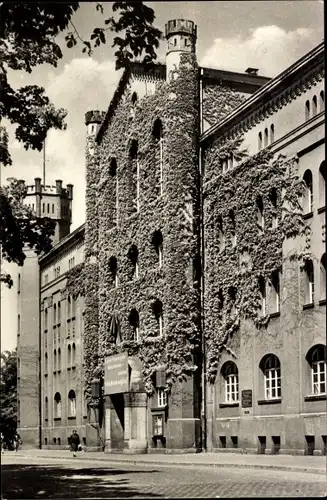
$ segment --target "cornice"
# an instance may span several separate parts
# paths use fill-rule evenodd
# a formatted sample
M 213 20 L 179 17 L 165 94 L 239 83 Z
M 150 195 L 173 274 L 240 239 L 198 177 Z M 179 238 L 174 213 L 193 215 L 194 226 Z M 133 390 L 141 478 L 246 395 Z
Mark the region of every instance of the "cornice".
M 39 265 L 43 268 L 48 265 L 51 261 L 59 255 L 63 255 L 69 251 L 73 246 L 75 246 L 77 241 L 84 242 L 85 227 L 85 223 L 84 223 L 60 241 L 46 254 L 39 257 Z

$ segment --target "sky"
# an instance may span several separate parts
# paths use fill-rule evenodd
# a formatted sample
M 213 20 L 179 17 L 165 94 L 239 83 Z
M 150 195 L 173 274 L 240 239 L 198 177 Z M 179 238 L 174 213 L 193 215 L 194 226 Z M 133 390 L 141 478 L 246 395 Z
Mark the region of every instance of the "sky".
M 299 58 L 323 41 L 323 0 L 271 1 L 256 1 L 244 1 L 144 2 L 155 10 L 156 18 L 155 25 L 164 32 L 165 23 L 170 19 L 184 18 L 194 21 L 197 26 L 197 52 L 198 62 L 202 66 L 242 72 L 249 67 L 259 68 L 258 75 L 274 77 Z M 49 131 L 46 143 L 46 184 L 53 184 L 56 179 L 62 179 L 64 185 L 71 182 L 74 186 L 73 217 L 72 231 L 85 221 L 85 170 L 84 153 L 85 133 L 84 116 L 86 111 L 95 109 L 106 110 L 121 74 L 114 69 L 114 51 L 111 47 L 111 42 L 94 50 L 92 57 L 82 54 L 81 44 L 68 50 L 65 46 L 64 33 L 59 36 L 57 41 L 61 47 L 64 55 L 57 68 L 47 65 L 39 66 L 30 74 L 20 71 L 10 71 L 9 76 L 10 84 L 15 88 L 25 85 L 34 84 L 42 86 L 56 107 L 68 110 L 66 131 Z M 14 139 L 14 127 L 8 126 L 13 166 L 2 168 L 1 177 L 3 183 L 7 177 L 17 177 L 25 180 L 27 184 L 32 184 L 35 177 L 42 177 L 43 154 L 35 151 L 27 151 Z M 16 286 L 9 290 L 1 284 L 1 351 L 14 348 L 16 344 Z M 95 8 L 95 3 L 87 2 L 82 4 L 72 20 L 82 37 L 87 37 L 96 26 L 103 26 L 103 17 Z M 158 51 L 158 61 L 164 62 L 166 44 L 163 40 Z M 111 3 L 104 2 L 104 14 L 112 15 Z M 4 268 L 15 276 L 17 269 L 14 265 L 5 264 Z

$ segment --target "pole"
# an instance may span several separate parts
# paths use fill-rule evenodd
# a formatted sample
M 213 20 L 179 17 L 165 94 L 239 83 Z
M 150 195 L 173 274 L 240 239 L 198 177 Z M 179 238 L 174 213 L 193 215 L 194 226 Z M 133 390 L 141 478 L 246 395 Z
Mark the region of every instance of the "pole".
M 44 138 L 43 145 L 43 184 L 45 187 L 45 179 L 46 181 L 45 174 L 45 165 L 46 161 L 45 148 L 46 141 Z

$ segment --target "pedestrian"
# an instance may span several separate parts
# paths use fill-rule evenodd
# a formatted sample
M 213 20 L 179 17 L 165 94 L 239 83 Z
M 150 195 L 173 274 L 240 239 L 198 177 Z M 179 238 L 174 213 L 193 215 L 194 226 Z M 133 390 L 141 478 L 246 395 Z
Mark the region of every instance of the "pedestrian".
M 22 441 L 19 434 L 16 431 L 13 437 L 13 444 L 15 452 L 17 452 L 19 447 L 22 443 Z
M 73 430 L 73 432 L 71 436 L 70 437 L 70 446 L 71 450 L 73 453 L 73 457 L 76 457 L 76 453 L 78 450 L 80 443 L 80 439 L 78 434 L 76 430 Z

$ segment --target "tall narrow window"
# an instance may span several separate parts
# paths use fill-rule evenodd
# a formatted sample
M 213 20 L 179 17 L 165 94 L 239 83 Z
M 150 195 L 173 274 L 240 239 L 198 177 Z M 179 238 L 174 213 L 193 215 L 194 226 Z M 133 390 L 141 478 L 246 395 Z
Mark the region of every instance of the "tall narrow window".
M 132 245 L 129 250 L 128 252 L 128 256 L 130 265 L 129 264 L 130 271 L 130 275 L 131 279 L 137 279 L 139 275 L 138 256 L 138 249 L 136 245 Z
M 57 418 L 61 418 L 61 397 L 59 392 L 57 392 L 54 397 L 54 417 Z
M 274 138 L 275 133 L 274 128 L 274 124 L 271 124 L 270 129 L 270 144 L 272 144 L 273 143 L 275 139 Z
M 262 359 L 261 367 L 263 371 L 264 377 L 265 399 L 271 400 L 272 399 L 279 399 L 281 396 L 281 371 L 280 362 L 277 356 L 271 354 Z
M 310 116 L 310 103 L 308 99 L 305 104 L 305 121 L 309 120 Z
M 118 177 L 117 166 L 117 162 L 115 157 L 111 158 L 109 170 L 110 176 L 113 181 L 114 187 L 113 185 L 114 195 L 114 206 L 113 223 L 117 225 L 118 223 Z
M 20 336 L 21 330 L 21 319 L 20 314 L 18 314 L 17 323 L 17 335 Z
M 325 107 L 324 100 L 324 91 L 321 91 L 320 94 L 320 112 L 324 111 Z
M 72 417 L 76 417 L 76 395 L 74 390 L 70 390 L 68 395 L 69 411 L 69 416 Z
M 321 344 L 315 346 L 310 349 L 306 357 L 311 369 L 311 390 L 313 395 L 326 394 L 326 346 Z
M 132 328 L 133 332 L 133 340 L 137 341 L 140 339 L 139 334 L 139 314 L 137 310 L 136 309 L 132 309 L 129 315 L 129 322 Z
M 159 183 L 158 190 L 160 197 L 163 193 L 163 140 L 164 142 L 163 135 L 163 128 L 162 123 L 160 119 L 156 119 L 154 123 L 153 130 L 153 135 L 156 145 L 156 161 L 159 179 L 158 180 Z
M 48 355 L 46 351 L 45 355 L 44 368 L 44 374 L 47 375 L 48 373 Z
M 223 366 L 221 372 L 222 376 L 224 380 L 224 385 L 225 403 L 231 403 L 239 401 L 239 389 L 238 370 L 237 365 L 231 361 L 227 361 Z
M 264 133 L 264 147 L 267 147 L 268 145 L 268 128 L 265 128 Z
M 53 363 L 53 371 L 56 372 L 57 370 L 57 352 L 55 348 L 54 352 Z
M 280 272 L 276 271 L 272 273 L 271 280 L 271 297 L 270 312 L 272 313 L 276 313 L 280 311 L 280 280 L 279 273 Z
M 305 264 L 304 269 L 305 286 L 304 291 L 304 303 L 307 304 L 313 304 L 314 302 L 314 268 L 312 260 L 308 260 Z
M 58 364 L 57 367 L 59 372 L 61 369 L 61 350 L 59 347 L 58 352 L 58 357 L 57 362 L 58 360 Z
M 325 180 L 326 176 L 325 161 L 323 161 L 320 166 L 319 169 L 319 204 L 320 208 L 325 206 L 325 202 L 326 192 L 325 193 L 326 185 Z
M 109 271 L 111 279 L 111 283 L 117 287 L 118 285 L 118 269 L 117 260 L 115 256 L 111 256 L 109 260 Z
M 165 389 L 163 388 L 159 388 L 157 389 L 158 403 L 158 408 L 162 408 L 166 407 L 167 403 L 167 393 Z
M 303 179 L 305 183 L 304 205 L 303 210 L 304 208 L 304 213 L 311 213 L 313 210 L 313 184 L 312 173 L 310 170 L 306 170 L 304 174 Z
M 264 278 L 260 276 L 259 281 L 259 287 L 261 299 L 261 312 L 262 316 L 265 316 L 267 314 L 266 303 L 266 283 Z
M 50 211 L 50 205 L 48 202 L 47 207 L 47 212 L 49 215 Z
M 262 148 L 263 144 L 262 136 L 262 132 L 259 132 L 258 135 L 258 150 L 259 152 Z
M 136 102 L 137 104 L 138 97 L 136 92 L 133 92 L 132 96 L 131 97 L 131 101 L 133 106 L 135 106 Z
M 67 350 L 67 367 L 70 368 L 71 368 L 72 362 L 72 357 L 71 346 L 69 343 Z
M 278 225 L 277 210 L 277 198 L 278 200 L 277 194 L 277 190 L 276 188 L 272 188 L 270 192 L 270 193 L 269 197 L 272 208 L 272 217 L 271 224 L 273 229 L 276 229 Z
M 261 233 L 264 229 L 264 212 L 263 199 L 261 195 L 259 195 L 256 200 L 257 212 L 257 221 L 259 228 L 259 229 Z
M 163 264 L 163 238 L 162 234 L 160 230 L 157 230 L 153 233 L 152 238 L 152 243 L 155 249 L 156 253 L 158 257 L 158 262 L 159 268 L 161 268 Z
M 48 310 L 49 309 L 45 308 L 44 315 L 44 331 L 47 332 L 48 330 Z
M 21 275 L 22 274 L 18 273 L 18 277 L 17 288 L 17 293 L 19 294 L 21 290 Z
M 321 258 L 320 265 L 320 299 L 321 301 L 326 300 L 326 253 L 324 253 Z
M 76 346 L 74 342 L 72 345 L 72 367 L 76 366 Z
M 315 95 L 312 100 L 312 115 L 314 116 L 316 115 L 318 111 L 317 102 L 317 98 Z
M 158 327 L 158 329 L 155 336 L 162 336 L 163 334 L 163 306 L 161 301 L 157 299 L 157 301 L 156 299 L 152 305 L 152 307 L 153 313 L 156 319 Z
M 139 173 L 138 150 L 138 141 L 133 138 L 130 148 L 129 153 L 131 164 L 131 189 L 134 194 L 133 203 L 133 210 L 138 212 L 140 207 L 140 177 Z
M 45 420 L 48 420 L 48 397 L 45 397 L 44 413 L 44 416 Z

